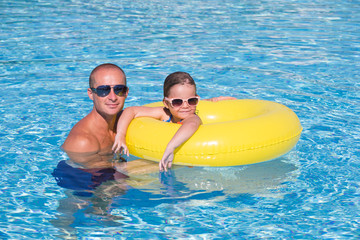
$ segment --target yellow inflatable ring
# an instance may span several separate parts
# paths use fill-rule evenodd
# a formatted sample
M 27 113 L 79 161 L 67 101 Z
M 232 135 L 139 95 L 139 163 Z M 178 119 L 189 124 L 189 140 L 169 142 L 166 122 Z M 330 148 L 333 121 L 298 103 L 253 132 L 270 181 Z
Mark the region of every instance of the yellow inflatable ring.
M 259 100 L 242 99 L 244 100 L 229 100 L 216 102 L 200 101 L 197 107 L 198 115 L 202 119 L 203 123 L 192 137 L 177 149 L 174 157 L 173 164 L 192 166 L 232 166 L 250 164 L 266 161 L 276 158 L 290 151 L 296 144 L 300 137 L 302 129 L 299 119 L 294 112 L 285 106 L 274 102 Z M 138 157 L 159 162 L 168 143 L 178 129 L 182 125 L 178 124 L 163 122 L 152 118 L 135 118 L 131 123 L 127 131 L 126 140 L 128 148 L 131 154 Z M 145 106 L 163 106 L 162 102 L 156 102 Z

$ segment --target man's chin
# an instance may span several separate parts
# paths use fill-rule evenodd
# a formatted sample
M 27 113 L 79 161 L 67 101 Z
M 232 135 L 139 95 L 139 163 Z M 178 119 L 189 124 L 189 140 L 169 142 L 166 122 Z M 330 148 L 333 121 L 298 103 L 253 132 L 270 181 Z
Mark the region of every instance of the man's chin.
M 110 115 L 115 115 L 119 113 L 121 109 L 116 108 L 114 109 L 108 109 L 107 114 Z
M 116 114 L 122 110 L 122 106 L 116 105 L 117 106 L 113 105 L 115 106 L 107 106 L 107 112 L 111 113 Z

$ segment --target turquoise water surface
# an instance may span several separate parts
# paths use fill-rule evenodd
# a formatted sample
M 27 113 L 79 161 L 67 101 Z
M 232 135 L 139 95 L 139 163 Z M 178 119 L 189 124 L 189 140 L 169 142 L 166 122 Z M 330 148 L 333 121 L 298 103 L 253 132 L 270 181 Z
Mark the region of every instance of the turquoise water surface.
M 311 1 L 287 0 L 258 1 L 212 0 L 169 1 L 165 0 L 137 1 L 90 0 L 44 1 L 16 1 L 2 0 L 0 4 L 1 29 L 0 34 L 0 143 L 1 153 L 0 182 L 0 239 L 340 239 L 358 239 L 360 235 L 360 120 L 359 84 L 360 54 L 360 2 L 348 0 Z M 270 100 L 286 105 L 298 115 L 304 130 L 296 147 L 289 153 L 275 160 L 254 165 L 220 168 L 174 168 L 170 174 L 149 174 L 124 187 L 110 179 L 86 194 L 58 185 L 52 174 L 58 163 L 68 157 L 59 149 L 72 126 L 91 110 L 93 102 L 87 97 L 88 77 L 93 67 L 106 62 L 116 63 L 126 71 L 130 93 L 125 106 L 141 105 L 162 99 L 162 82 L 168 74 L 175 71 L 188 71 L 197 82 L 199 95 L 203 98 L 225 95 L 243 98 Z

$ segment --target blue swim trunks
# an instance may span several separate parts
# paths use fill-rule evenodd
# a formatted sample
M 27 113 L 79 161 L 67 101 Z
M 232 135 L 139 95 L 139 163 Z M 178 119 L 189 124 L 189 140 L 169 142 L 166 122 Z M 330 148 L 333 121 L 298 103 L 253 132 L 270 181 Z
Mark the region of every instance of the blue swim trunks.
M 83 192 L 76 192 L 73 194 L 84 196 L 88 196 L 89 194 L 87 190 L 93 190 L 104 182 L 111 180 L 115 180 L 114 174 L 117 173 L 117 176 L 122 173 L 117 172 L 114 168 L 108 168 L 92 170 L 93 169 L 83 169 L 74 167 L 70 165 L 64 160 L 63 160 L 58 163 L 52 174 L 56 180 L 58 185 L 64 188 L 70 189 L 78 191 L 85 191 Z M 124 178 L 129 178 L 124 174 L 122 174 Z

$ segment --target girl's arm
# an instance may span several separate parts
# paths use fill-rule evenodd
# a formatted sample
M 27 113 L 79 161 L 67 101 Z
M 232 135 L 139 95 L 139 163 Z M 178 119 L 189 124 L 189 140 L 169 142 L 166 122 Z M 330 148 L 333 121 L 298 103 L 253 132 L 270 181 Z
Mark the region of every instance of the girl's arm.
M 208 99 L 203 99 L 206 101 L 210 101 L 215 102 L 225 100 L 235 100 L 238 98 L 227 96 L 218 96 L 220 97 L 215 97 Z
M 128 127 L 133 119 L 139 117 L 152 117 L 156 119 L 162 120 L 163 116 L 166 115 L 163 109 L 163 107 L 149 107 L 139 106 L 136 106 L 132 107 L 127 107 L 122 113 L 118 121 L 117 128 L 117 134 L 116 134 L 114 143 L 112 149 L 115 153 L 117 152 L 121 152 L 126 155 L 129 156 L 129 152 L 127 147 L 126 144 L 126 134 Z
M 182 125 L 171 139 L 166 148 L 162 158 L 159 164 L 160 171 L 164 171 L 163 170 L 167 171 L 167 168 L 171 168 L 172 163 L 174 156 L 174 152 L 177 147 L 178 147 L 190 138 L 196 131 L 202 123 L 201 119 L 196 115 L 194 113 L 194 115 L 190 117 L 185 119 L 182 121 Z

